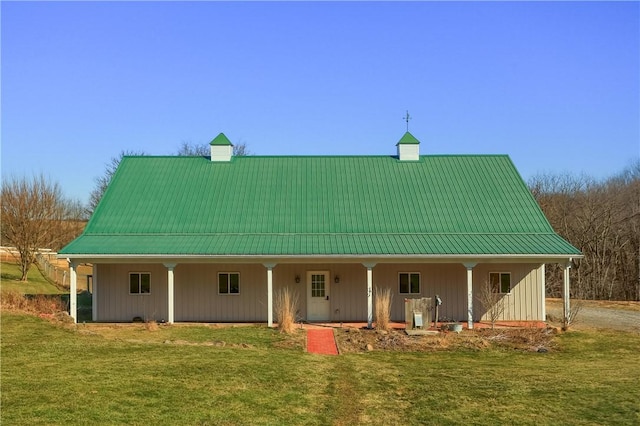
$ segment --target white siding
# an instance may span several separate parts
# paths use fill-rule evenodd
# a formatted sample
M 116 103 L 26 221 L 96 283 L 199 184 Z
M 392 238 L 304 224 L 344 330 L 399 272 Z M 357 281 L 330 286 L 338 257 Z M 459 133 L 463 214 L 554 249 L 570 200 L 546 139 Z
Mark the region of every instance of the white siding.
M 210 148 L 211 161 L 218 162 L 229 162 L 231 159 L 233 151 L 233 145 L 211 145 Z
M 419 144 L 398 144 L 397 148 L 398 156 L 401 161 L 419 161 Z

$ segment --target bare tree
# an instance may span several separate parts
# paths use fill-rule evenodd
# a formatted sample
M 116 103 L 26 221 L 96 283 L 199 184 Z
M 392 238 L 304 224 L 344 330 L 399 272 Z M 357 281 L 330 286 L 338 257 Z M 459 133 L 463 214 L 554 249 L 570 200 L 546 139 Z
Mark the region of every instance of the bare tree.
M 252 155 L 252 152 L 248 149 L 248 145 L 243 142 L 233 146 L 233 155 L 236 156 L 247 156 Z
M 210 148 L 208 144 L 196 144 L 191 142 L 183 141 L 177 153 L 178 156 L 206 156 L 210 155 Z
M 210 147 L 208 143 L 197 144 L 187 141 L 183 141 L 176 155 L 183 156 L 208 156 L 210 153 Z M 244 142 L 233 146 L 233 156 L 247 156 L 252 154 L 248 148 L 247 144 Z
M 30 268 L 36 261 L 36 256 L 39 249 L 46 248 L 57 250 L 77 236 L 83 228 L 81 204 L 67 200 L 63 196 L 59 185 L 48 181 L 44 175 L 34 177 L 30 180 L 26 178 L 17 178 L 5 179 L 3 183 L 1 202 L 2 239 L 4 243 L 10 244 L 15 247 L 18 253 L 15 258 L 20 263 L 21 275 L 21 281 L 27 281 L 27 275 Z
M 608 179 L 597 181 L 585 175 L 577 177 L 570 175 L 538 175 L 529 182 L 530 189 L 553 227 L 558 233 L 583 252 L 583 259 L 575 259 L 571 269 L 572 297 L 582 297 L 590 299 L 627 300 L 640 300 L 640 160 L 635 160 L 623 172 Z M 562 268 L 552 265 L 547 270 L 547 290 L 550 295 L 560 297 L 562 285 Z

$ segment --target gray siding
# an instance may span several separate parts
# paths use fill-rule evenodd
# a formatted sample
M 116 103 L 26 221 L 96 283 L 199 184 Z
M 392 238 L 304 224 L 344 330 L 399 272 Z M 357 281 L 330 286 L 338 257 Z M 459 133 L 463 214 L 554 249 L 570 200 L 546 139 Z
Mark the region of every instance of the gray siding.
M 212 264 L 177 264 L 174 273 L 174 321 L 229 322 L 267 322 L 267 269 L 261 264 Z M 135 315 L 147 319 L 167 320 L 167 268 L 160 264 L 103 264 L 95 266 L 98 284 L 98 321 L 131 321 Z M 466 321 L 467 303 L 466 268 L 461 264 L 379 264 L 373 268 L 373 288 L 390 288 L 393 295 L 392 320 L 404 322 L 404 299 L 439 295 L 443 301 L 439 318 Z M 331 321 L 366 321 L 367 309 L 366 268 L 360 264 L 278 264 L 273 270 L 274 297 L 280 289 L 287 287 L 298 297 L 298 320 L 307 319 L 307 271 L 328 271 L 330 275 L 330 289 Z M 489 272 L 510 272 L 512 277 L 512 293 L 503 297 L 505 305 L 503 320 L 543 320 L 542 265 L 522 264 L 478 264 L 473 271 L 474 290 L 488 282 Z M 129 272 L 151 272 L 151 295 L 129 295 Z M 238 272 L 240 276 L 240 294 L 232 295 L 218 293 L 218 272 Z M 419 294 L 399 294 L 398 276 L 400 272 L 420 272 L 421 282 Z M 486 309 L 474 298 L 474 320 L 486 319 Z M 299 283 L 294 282 L 297 275 L 301 278 Z M 335 276 L 339 276 L 339 283 L 335 283 Z

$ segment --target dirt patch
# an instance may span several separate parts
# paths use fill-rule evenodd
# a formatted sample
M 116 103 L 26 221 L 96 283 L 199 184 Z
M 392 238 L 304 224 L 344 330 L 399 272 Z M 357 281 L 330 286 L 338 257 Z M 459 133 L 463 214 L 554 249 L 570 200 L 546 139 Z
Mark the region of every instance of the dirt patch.
M 409 336 L 402 330 L 381 331 L 365 329 L 349 328 L 340 328 L 335 331 L 336 340 L 340 353 L 359 353 L 371 351 L 443 351 L 463 349 L 470 350 L 481 350 L 493 347 L 503 347 L 516 350 L 544 352 L 554 350 L 553 337 L 558 331 L 554 328 L 530 328 L 512 328 L 465 330 L 459 334 L 451 332 L 441 332 L 436 335 Z
M 571 300 L 572 309 L 579 309 L 574 322 L 570 327 L 574 329 L 607 329 L 631 332 L 640 334 L 640 302 L 616 301 L 601 301 L 579 300 Z M 561 299 L 547 299 L 547 319 L 549 323 L 556 325 L 561 323 L 563 315 L 563 305 Z

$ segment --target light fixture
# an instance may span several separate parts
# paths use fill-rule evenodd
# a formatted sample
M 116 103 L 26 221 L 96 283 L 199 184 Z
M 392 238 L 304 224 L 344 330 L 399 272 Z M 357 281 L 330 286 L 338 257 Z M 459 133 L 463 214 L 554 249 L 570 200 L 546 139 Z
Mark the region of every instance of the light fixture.
M 340 282 L 340 278 L 337 274 L 334 279 L 334 281 L 336 284 Z
M 300 283 L 300 276 L 298 275 L 295 276 L 295 281 L 296 283 Z

